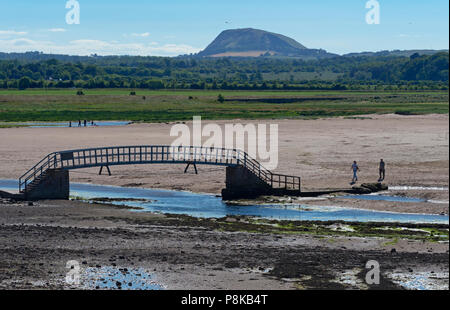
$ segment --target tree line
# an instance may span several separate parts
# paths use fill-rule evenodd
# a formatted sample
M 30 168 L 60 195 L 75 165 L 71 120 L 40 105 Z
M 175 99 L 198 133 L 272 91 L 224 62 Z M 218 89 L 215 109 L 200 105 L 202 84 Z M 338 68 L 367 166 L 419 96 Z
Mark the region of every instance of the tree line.
M 48 88 L 79 88 L 180 89 L 266 90 L 270 89 L 291 90 L 307 90 L 384 89 L 400 90 L 415 89 L 430 89 L 448 90 L 449 52 L 442 52 L 431 55 L 421 55 L 417 53 L 409 57 L 397 56 L 369 56 L 347 57 L 343 56 L 317 60 L 306 60 L 291 58 L 261 57 L 251 58 L 202 58 L 189 56 L 172 58 L 168 57 L 112 56 L 101 57 L 96 55 L 86 56 L 49 55 L 36 52 L 18 54 L 8 54 L 0 53 L 0 88 L 7 89 Z

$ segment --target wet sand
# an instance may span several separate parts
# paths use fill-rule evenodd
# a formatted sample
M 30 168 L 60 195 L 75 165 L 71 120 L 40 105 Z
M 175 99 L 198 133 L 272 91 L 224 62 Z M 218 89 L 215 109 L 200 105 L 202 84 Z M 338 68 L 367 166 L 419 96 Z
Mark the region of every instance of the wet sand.
M 294 204 L 320 206 L 333 206 L 347 208 L 362 209 L 378 211 L 387 211 L 401 213 L 430 214 L 441 215 L 449 215 L 449 207 L 448 196 L 442 200 L 434 200 L 422 202 L 407 202 L 367 200 L 359 199 L 351 199 L 341 198 L 346 195 L 344 193 L 340 196 L 324 196 L 317 199 L 313 199 L 309 200 L 308 198 L 292 199 L 290 203 Z M 407 192 L 389 191 L 377 193 L 376 194 L 393 196 L 414 197 L 420 197 L 424 195 Z M 281 203 L 286 203 L 286 199 L 281 199 Z M 278 198 L 269 198 L 276 202 Z
M 401 116 L 397 115 L 372 115 L 362 119 L 350 119 L 340 118 L 313 120 L 290 120 L 252 121 L 254 123 L 279 123 L 279 164 L 275 172 L 285 174 L 302 176 L 303 190 L 350 188 L 352 160 L 357 160 L 361 169 L 359 182 L 376 182 L 378 178 L 378 163 L 381 157 L 387 162 L 386 184 L 392 186 L 403 185 L 449 187 L 449 120 L 448 115 Z M 106 146 L 171 144 L 175 137 L 170 137 L 170 130 L 173 124 L 135 124 L 124 127 L 70 128 L 14 128 L 0 129 L 0 179 L 16 179 L 49 153 L 60 150 Z M 98 169 L 90 169 L 71 171 L 71 181 L 75 182 L 137 187 L 182 190 L 219 194 L 224 185 L 225 171 L 224 167 L 199 166 L 199 176 L 190 171 L 188 175 L 183 173 L 185 166 L 163 165 L 110 167 L 114 176 L 98 176 Z M 406 196 L 425 195 L 447 203 L 441 204 L 401 204 L 377 203 L 365 201 L 349 202 L 350 206 L 371 209 L 402 212 L 448 214 L 448 190 L 447 191 L 403 192 Z M 250 121 L 235 120 L 231 123 L 246 123 Z M 217 121 L 221 125 L 231 122 Z M 203 120 L 203 125 L 210 123 Z
M 283 234 L 246 231 L 245 225 L 239 225 L 239 219 L 226 219 L 221 225 L 218 220 L 199 220 L 146 213 L 135 213 L 125 209 L 102 205 L 93 205 L 75 201 L 41 201 L 30 206 L 25 202 L 12 202 L 3 198 L 0 203 L 0 289 L 68 289 L 81 287 L 65 284 L 65 277 L 68 271 L 65 264 L 71 260 L 79 261 L 82 273 L 86 269 L 117 268 L 129 271 L 136 267 L 155 276 L 154 281 L 166 289 L 232 289 L 236 290 L 297 289 L 402 289 L 400 285 L 390 279 L 394 273 L 406 277 L 424 271 L 443 288 L 448 289 L 448 242 L 432 242 L 403 238 L 327 236 L 313 234 Z M 365 265 L 370 260 L 379 261 L 382 271 L 380 285 L 367 285 L 364 280 L 366 272 Z M 235 224 L 236 230 L 223 229 Z

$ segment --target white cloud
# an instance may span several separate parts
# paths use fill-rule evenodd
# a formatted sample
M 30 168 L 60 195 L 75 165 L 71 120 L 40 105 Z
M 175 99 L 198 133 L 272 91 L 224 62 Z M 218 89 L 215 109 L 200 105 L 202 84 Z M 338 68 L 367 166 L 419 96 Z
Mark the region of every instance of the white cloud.
M 38 41 L 25 38 L 19 38 L 15 39 L 0 39 L 1 52 L 17 52 L 38 51 L 46 53 L 76 55 L 89 55 L 93 54 L 104 55 L 124 55 L 157 56 L 176 56 L 182 54 L 198 53 L 201 50 L 185 44 L 167 44 L 161 45 L 155 42 L 145 43 L 122 43 L 115 41 L 108 42 L 99 40 L 85 39 L 75 40 L 71 41 L 66 44 L 61 44 L 50 41 Z
M 146 32 L 144 33 L 132 33 L 131 35 L 135 37 L 149 37 L 150 35 L 150 33 Z
M 395 37 L 404 38 L 419 38 L 422 36 L 418 34 L 399 34 Z
M 66 32 L 67 30 L 63 28 L 52 28 L 47 30 L 50 32 Z
M 28 34 L 26 33 L 28 32 L 21 31 L 5 30 L 0 30 L 0 36 L 9 36 L 7 37 L 14 36 L 20 36 Z
M 25 38 L 21 38 L 19 39 L 15 39 L 10 41 L 15 45 L 13 46 L 30 46 L 34 44 L 35 42 L 35 41 Z

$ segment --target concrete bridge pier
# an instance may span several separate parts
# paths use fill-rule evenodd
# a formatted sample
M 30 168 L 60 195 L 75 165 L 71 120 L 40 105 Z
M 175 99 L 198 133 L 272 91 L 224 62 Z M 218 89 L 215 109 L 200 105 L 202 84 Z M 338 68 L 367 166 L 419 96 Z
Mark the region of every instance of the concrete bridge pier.
M 69 199 L 70 187 L 69 171 L 61 169 L 49 169 L 27 186 L 27 189 L 24 194 L 26 200 L 33 201 L 46 199 L 53 200 L 65 200 Z
M 243 166 L 230 166 L 226 168 L 226 188 L 222 190 L 222 200 L 249 199 L 253 199 L 258 197 L 262 195 L 269 195 L 272 193 L 272 189 L 270 185 L 263 181 L 257 176 L 245 167 Z

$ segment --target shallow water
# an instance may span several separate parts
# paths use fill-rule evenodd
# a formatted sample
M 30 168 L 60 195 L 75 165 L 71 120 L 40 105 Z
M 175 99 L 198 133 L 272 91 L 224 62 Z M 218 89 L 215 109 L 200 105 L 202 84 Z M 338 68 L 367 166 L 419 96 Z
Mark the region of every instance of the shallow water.
M 392 279 L 394 283 L 396 283 L 409 290 L 449 290 L 449 281 L 448 283 L 449 276 L 448 272 L 442 273 L 443 272 L 433 273 L 429 272 L 407 273 L 401 273 L 397 272 L 388 275 L 388 277 Z
M 436 187 L 412 186 L 389 186 L 389 190 L 406 191 L 412 190 L 425 191 L 447 191 L 450 189 L 447 187 Z
M 164 290 L 163 286 L 155 282 L 153 275 L 148 273 L 142 268 L 125 268 L 107 267 L 96 268 L 90 267 L 84 270 L 80 277 L 80 282 L 85 289 L 116 290 Z
M 371 222 L 431 223 L 438 223 L 449 224 L 449 216 L 422 214 L 415 214 L 374 211 L 333 206 L 319 206 L 298 204 L 260 204 L 242 206 L 230 205 L 223 202 L 220 197 L 214 195 L 168 190 L 129 188 L 87 184 L 71 183 L 71 196 L 79 197 L 87 200 L 97 198 L 106 198 L 116 200 L 109 202 L 116 205 L 124 205 L 143 208 L 139 212 L 155 212 L 173 214 L 182 214 L 202 218 L 220 218 L 233 215 L 252 216 L 269 219 L 286 220 L 330 221 Z M 0 180 L 0 190 L 17 191 L 18 183 L 14 180 Z M 138 201 L 129 201 L 129 199 L 141 199 Z M 117 201 L 116 199 L 123 199 L 123 201 Z
M 380 201 L 399 202 L 426 202 L 427 200 L 419 198 L 415 198 L 398 196 L 394 196 L 382 195 L 375 194 L 373 195 L 348 195 L 340 197 L 338 198 L 349 199 L 367 200 L 374 201 Z

